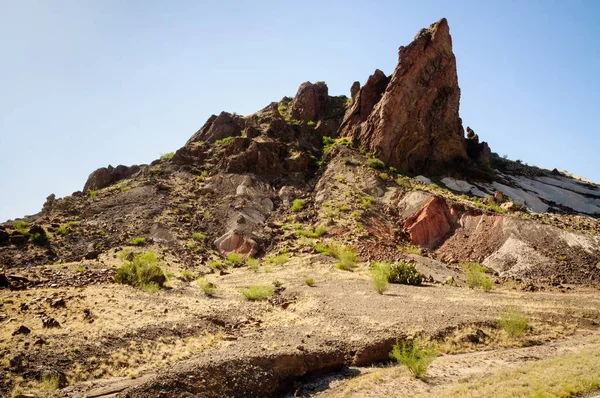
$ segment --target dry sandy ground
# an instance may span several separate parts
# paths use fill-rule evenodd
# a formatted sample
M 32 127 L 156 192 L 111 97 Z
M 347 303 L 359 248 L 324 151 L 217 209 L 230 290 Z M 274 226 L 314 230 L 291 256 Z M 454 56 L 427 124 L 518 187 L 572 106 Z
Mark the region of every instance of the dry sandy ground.
M 161 396 L 161 384 L 170 387 L 169 380 L 177 381 L 180 374 L 199 371 L 209 364 L 237 361 L 242 365 L 266 358 L 274 364 L 284 357 L 288 373 L 270 372 L 272 390 L 278 394 L 295 390 L 304 382 L 282 383 L 282 378 L 303 376 L 315 371 L 331 373 L 344 366 L 370 366 L 372 361 L 386 361 L 390 346 L 396 339 L 423 333 L 444 342 L 446 353 L 488 350 L 482 354 L 441 357 L 434 362 L 428 382 L 410 380 L 401 368 L 382 369 L 350 368 L 359 378 L 330 383 L 323 396 L 380 396 L 407 391 L 436 395 L 444 387 L 471 375 L 486 374 L 497 368 L 504 369 L 524 361 L 516 359 L 525 356 L 544 358 L 563 349 L 572 349 L 598 343 L 597 328 L 600 311 L 600 298 L 596 291 L 585 290 L 527 293 L 499 287 L 488 293 L 467 288 L 433 285 L 419 287 L 394 285 L 382 296 L 372 288 L 366 263 L 353 272 L 337 270 L 334 261 L 322 256 L 293 257 L 284 265 L 261 265 L 255 272 L 247 268 L 234 269 L 227 275 L 209 275 L 208 279 L 217 284 L 216 297 L 207 297 L 194 282 L 179 279 L 182 270 L 177 263 L 166 261 L 172 275 L 167 289 L 153 295 L 131 287 L 109 283 L 71 288 L 41 288 L 18 291 L 2 291 L 0 349 L 3 359 L 2 365 L 3 395 L 17 386 L 24 392 L 32 391 L 41 396 L 107 396 L 132 385 L 139 387 L 131 396 Z M 501 309 L 514 306 L 529 316 L 532 330 L 524 339 L 510 340 L 495 326 Z M 243 299 L 239 289 L 249 285 L 270 284 L 277 280 L 282 286 L 270 301 L 250 302 Z M 66 374 L 66 388 L 57 391 L 52 383 L 38 381 L 40 374 Z M 477 344 L 465 343 L 465 336 L 475 333 L 478 328 L 488 336 Z M 320 378 L 311 391 L 310 382 L 300 393 L 309 395 L 323 389 Z M 43 328 L 42 317 L 54 318 L 61 327 Z M 534 347 L 488 352 L 492 348 L 530 346 Z M 21 324 L 30 329 L 30 334 L 14 334 Z M 252 386 L 240 365 L 240 382 Z M 221 396 L 238 394 L 237 386 L 224 390 Z M 52 308 L 51 303 L 61 297 L 65 307 Z M 315 279 L 312 288 L 304 283 L 307 277 Z M 117 263 L 104 262 L 103 267 L 117 267 Z M 552 346 L 548 342 L 572 339 Z

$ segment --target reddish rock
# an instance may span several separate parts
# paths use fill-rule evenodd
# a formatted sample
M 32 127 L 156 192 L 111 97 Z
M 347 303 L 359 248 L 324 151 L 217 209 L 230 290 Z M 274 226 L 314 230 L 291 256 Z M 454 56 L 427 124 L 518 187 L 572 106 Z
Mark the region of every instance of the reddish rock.
M 361 87 L 359 82 L 357 81 L 355 81 L 352 85 L 350 91 L 352 100 L 353 98 L 353 101 L 355 97 L 358 93 Z
M 442 242 L 443 240 L 453 228 L 455 223 L 459 216 L 457 211 L 448 207 L 445 201 L 439 197 L 434 197 L 419 210 L 406 220 L 403 225 L 404 230 L 409 234 L 410 241 L 414 244 L 432 249 Z
M 310 82 L 306 82 L 301 84 L 295 97 L 292 101 L 290 107 L 290 114 L 292 119 L 295 119 L 307 121 L 313 120 L 314 121 L 326 115 L 329 101 L 328 88 L 324 82 L 318 82 L 314 84 Z
M 223 254 L 227 255 L 234 252 L 242 254 L 246 257 L 250 257 L 256 254 L 258 250 L 258 246 L 255 240 L 236 231 L 229 231 L 214 242 L 217 247 Z
M 368 79 L 364 86 L 356 94 L 352 96 L 353 100 L 352 105 L 345 115 L 340 130 L 340 135 L 347 136 L 353 139 L 355 138 L 355 129 L 360 127 L 360 123 L 364 122 L 370 114 L 376 104 L 380 101 L 385 90 L 390 80 L 381 70 L 377 69 Z M 351 92 L 357 88 L 353 84 Z
M 415 173 L 432 172 L 441 172 L 447 164 L 458 159 L 466 159 L 467 155 L 462 122 L 459 116 L 459 106 L 460 92 L 456 68 L 456 60 L 452 50 L 452 42 L 447 21 L 443 19 L 420 31 L 410 45 L 399 48 L 399 62 L 381 99 L 374 107 L 368 118 L 357 129 L 345 130 L 344 135 L 350 136 L 365 150 L 373 153 L 388 165 Z

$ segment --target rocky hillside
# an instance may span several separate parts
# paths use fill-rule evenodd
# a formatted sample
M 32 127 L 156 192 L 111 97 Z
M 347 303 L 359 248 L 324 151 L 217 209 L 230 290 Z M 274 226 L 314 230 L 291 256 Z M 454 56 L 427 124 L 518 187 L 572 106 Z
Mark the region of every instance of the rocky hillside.
M 82 191 L 58 200 L 51 194 L 40 213 L 21 222 L 7 222 L 0 227 L 0 262 L 8 268 L 96 257 L 107 249 L 127 244 L 137 237 L 160 244 L 188 263 L 201 267 L 208 259 L 237 252 L 247 256 L 261 256 L 285 246 L 289 237 L 283 228 L 290 223 L 309 230 L 322 221 L 331 226 L 329 235 L 344 239 L 362 248 L 366 260 L 397 256 L 397 247 L 410 243 L 427 249 L 430 257 L 449 263 L 472 260 L 481 261 L 503 275 L 548 282 L 556 280 L 589 283 L 598 279 L 598 223 L 593 217 L 600 213 L 600 187 L 555 170 L 540 169 L 497 157 L 470 127 L 466 136 L 458 113 L 460 93 L 448 22 L 444 19 L 419 32 L 411 44 L 400 48 L 398 65 L 390 77 L 378 70 L 362 86 L 356 81 L 351 88 L 352 98 L 330 96 L 325 82 L 303 83 L 293 98 L 285 97 L 246 117 L 225 112 L 211 116 L 181 149 L 148 165 L 108 167 L 92 172 Z M 294 200 L 304 203 L 300 212 L 289 212 Z M 202 235 L 203 239 L 193 240 L 194 233 Z
M 180 149 L 147 165 L 105 167 L 92 172 L 81 190 L 61 199 L 50 195 L 39 214 L 0 224 L 0 293 L 6 294 L 0 307 L 0 320 L 9 325 L 0 336 L 0 354 L 9 359 L 0 364 L 1 395 L 21 388 L 21 382 L 33 389 L 49 375 L 64 396 L 110 396 L 127 389 L 127 396 L 221 396 L 268 396 L 295 388 L 298 377 L 387 360 L 391 345 L 408 328 L 450 338 L 466 324 L 494 325 L 498 302 L 512 304 L 515 296 L 464 295 L 473 263 L 489 282 L 487 290 L 511 285 L 522 291 L 546 290 L 549 295 L 528 300 L 539 319 L 556 317 L 555 306 L 565 291 L 600 288 L 600 186 L 560 171 L 540 169 L 496 156 L 471 128 L 464 129 L 459 113 L 460 91 L 448 22 L 443 19 L 420 31 L 410 45 L 400 48 L 398 65 L 390 77 L 377 69 L 363 85 L 351 84 L 351 97 L 329 95 L 326 83 L 302 83 L 294 97 L 285 97 L 246 117 L 226 112 L 212 116 Z M 384 261 L 415 266 L 411 276 L 436 288 L 404 287 L 387 296 L 365 293 L 373 267 Z M 165 292 L 154 296 L 137 288 L 126 272 L 140 259 L 163 267 L 144 288 Z M 570 321 L 594 325 L 594 299 L 580 311 L 576 296 L 559 308 Z M 253 280 L 270 286 L 269 306 L 240 300 L 239 292 L 250 296 L 248 284 Z M 93 388 L 89 381 L 113 376 L 128 377 L 105 385 L 89 395 L 80 392 Z M 399 320 L 393 320 L 400 305 L 406 311 Z M 539 326 L 535 333 L 557 334 Z M 315 282 L 312 274 L 325 289 L 312 288 Z

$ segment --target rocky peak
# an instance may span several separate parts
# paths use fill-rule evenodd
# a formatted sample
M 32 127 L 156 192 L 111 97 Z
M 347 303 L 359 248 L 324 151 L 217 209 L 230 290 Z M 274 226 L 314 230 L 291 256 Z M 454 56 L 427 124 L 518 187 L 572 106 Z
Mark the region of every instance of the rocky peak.
M 226 112 L 221 112 L 219 116 L 213 115 L 209 118 L 202 128 L 199 130 L 189 139 L 188 144 L 197 141 L 205 141 L 209 143 L 213 143 L 226 137 L 239 136 L 244 128 L 244 118 L 240 116 Z
M 306 82 L 301 84 L 291 104 L 290 114 L 292 118 L 305 121 L 315 120 L 327 114 L 329 98 L 327 85 L 323 82 L 318 82 L 314 83 Z
M 378 90 L 372 88 L 368 100 L 361 99 L 361 105 L 357 103 L 361 95 L 366 96 L 368 83 L 358 92 L 352 111 L 347 114 L 341 134 L 352 138 L 362 149 L 373 153 L 387 164 L 414 173 L 437 173 L 445 169 L 448 164 L 454 161 L 468 159 L 467 150 L 462 122 L 459 116 L 460 91 L 456 68 L 456 60 L 452 50 L 452 42 L 447 21 L 443 19 L 422 30 L 415 36 L 413 43 L 399 48 L 399 61 L 380 99 L 375 98 Z M 384 74 L 376 72 L 369 80 L 376 80 L 379 88 L 384 85 Z M 372 106 L 367 117 L 362 114 Z

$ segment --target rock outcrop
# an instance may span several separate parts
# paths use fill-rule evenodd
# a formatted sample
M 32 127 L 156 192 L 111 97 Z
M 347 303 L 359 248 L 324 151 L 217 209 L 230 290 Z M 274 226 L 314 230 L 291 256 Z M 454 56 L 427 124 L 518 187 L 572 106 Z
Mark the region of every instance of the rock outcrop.
M 244 128 L 245 121 L 243 117 L 225 112 L 221 112 L 219 116 L 213 115 L 209 118 L 202 128 L 195 133 L 188 141 L 186 145 L 198 141 L 204 141 L 211 143 L 228 137 L 239 136 Z
M 353 101 L 351 106 L 347 112 L 340 128 L 341 135 L 354 137 L 355 129 L 359 129 L 361 123 L 365 121 L 370 114 L 376 104 L 380 101 L 385 90 L 390 80 L 381 70 L 377 69 L 368 79 L 363 87 L 358 86 L 358 90 L 355 82 L 351 89 L 352 97 Z
M 467 160 L 468 158 L 462 122 L 459 116 L 459 105 L 460 93 L 456 68 L 456 60 L 452 50 L 452 42 L 447 21 L 443 19 L 420 31 L 410 45 L 399 48 L 399 62 L 382 97 L 373 108 L 367 119 L 361 122 L 365 115 L 356 118 L 356 112 L 351 112 L 350 117 L 354 117 L 355 121 L 347 119 L 342 134 L 350 138 L 364 150 L 371 152 L 387 164 L 414 173 L 439 173 L 449 164 L 457 160 Z M 383 81 L 383 75 L 378 78 Z
M 120 165 L 115 168 L 109 165 L 110 166 L 100 168 L 91 173 L 84 186 L 83 191 L 85 192 L 89 189 L 94 190 L 101 189 L 111 185 L 119 181 L 130 177 L 139 171 L 141 166 L 135 165 L 128 167 L 129 166 Z
M 316 120 L 323 117 L 327 114 L 329 98 L 327 85 L 323 82 L 318 82 L 314 83 L 306 82 L 301 84 L 296 95 L 290 105 L 290 114 L 292 118 L 305 121 Z

